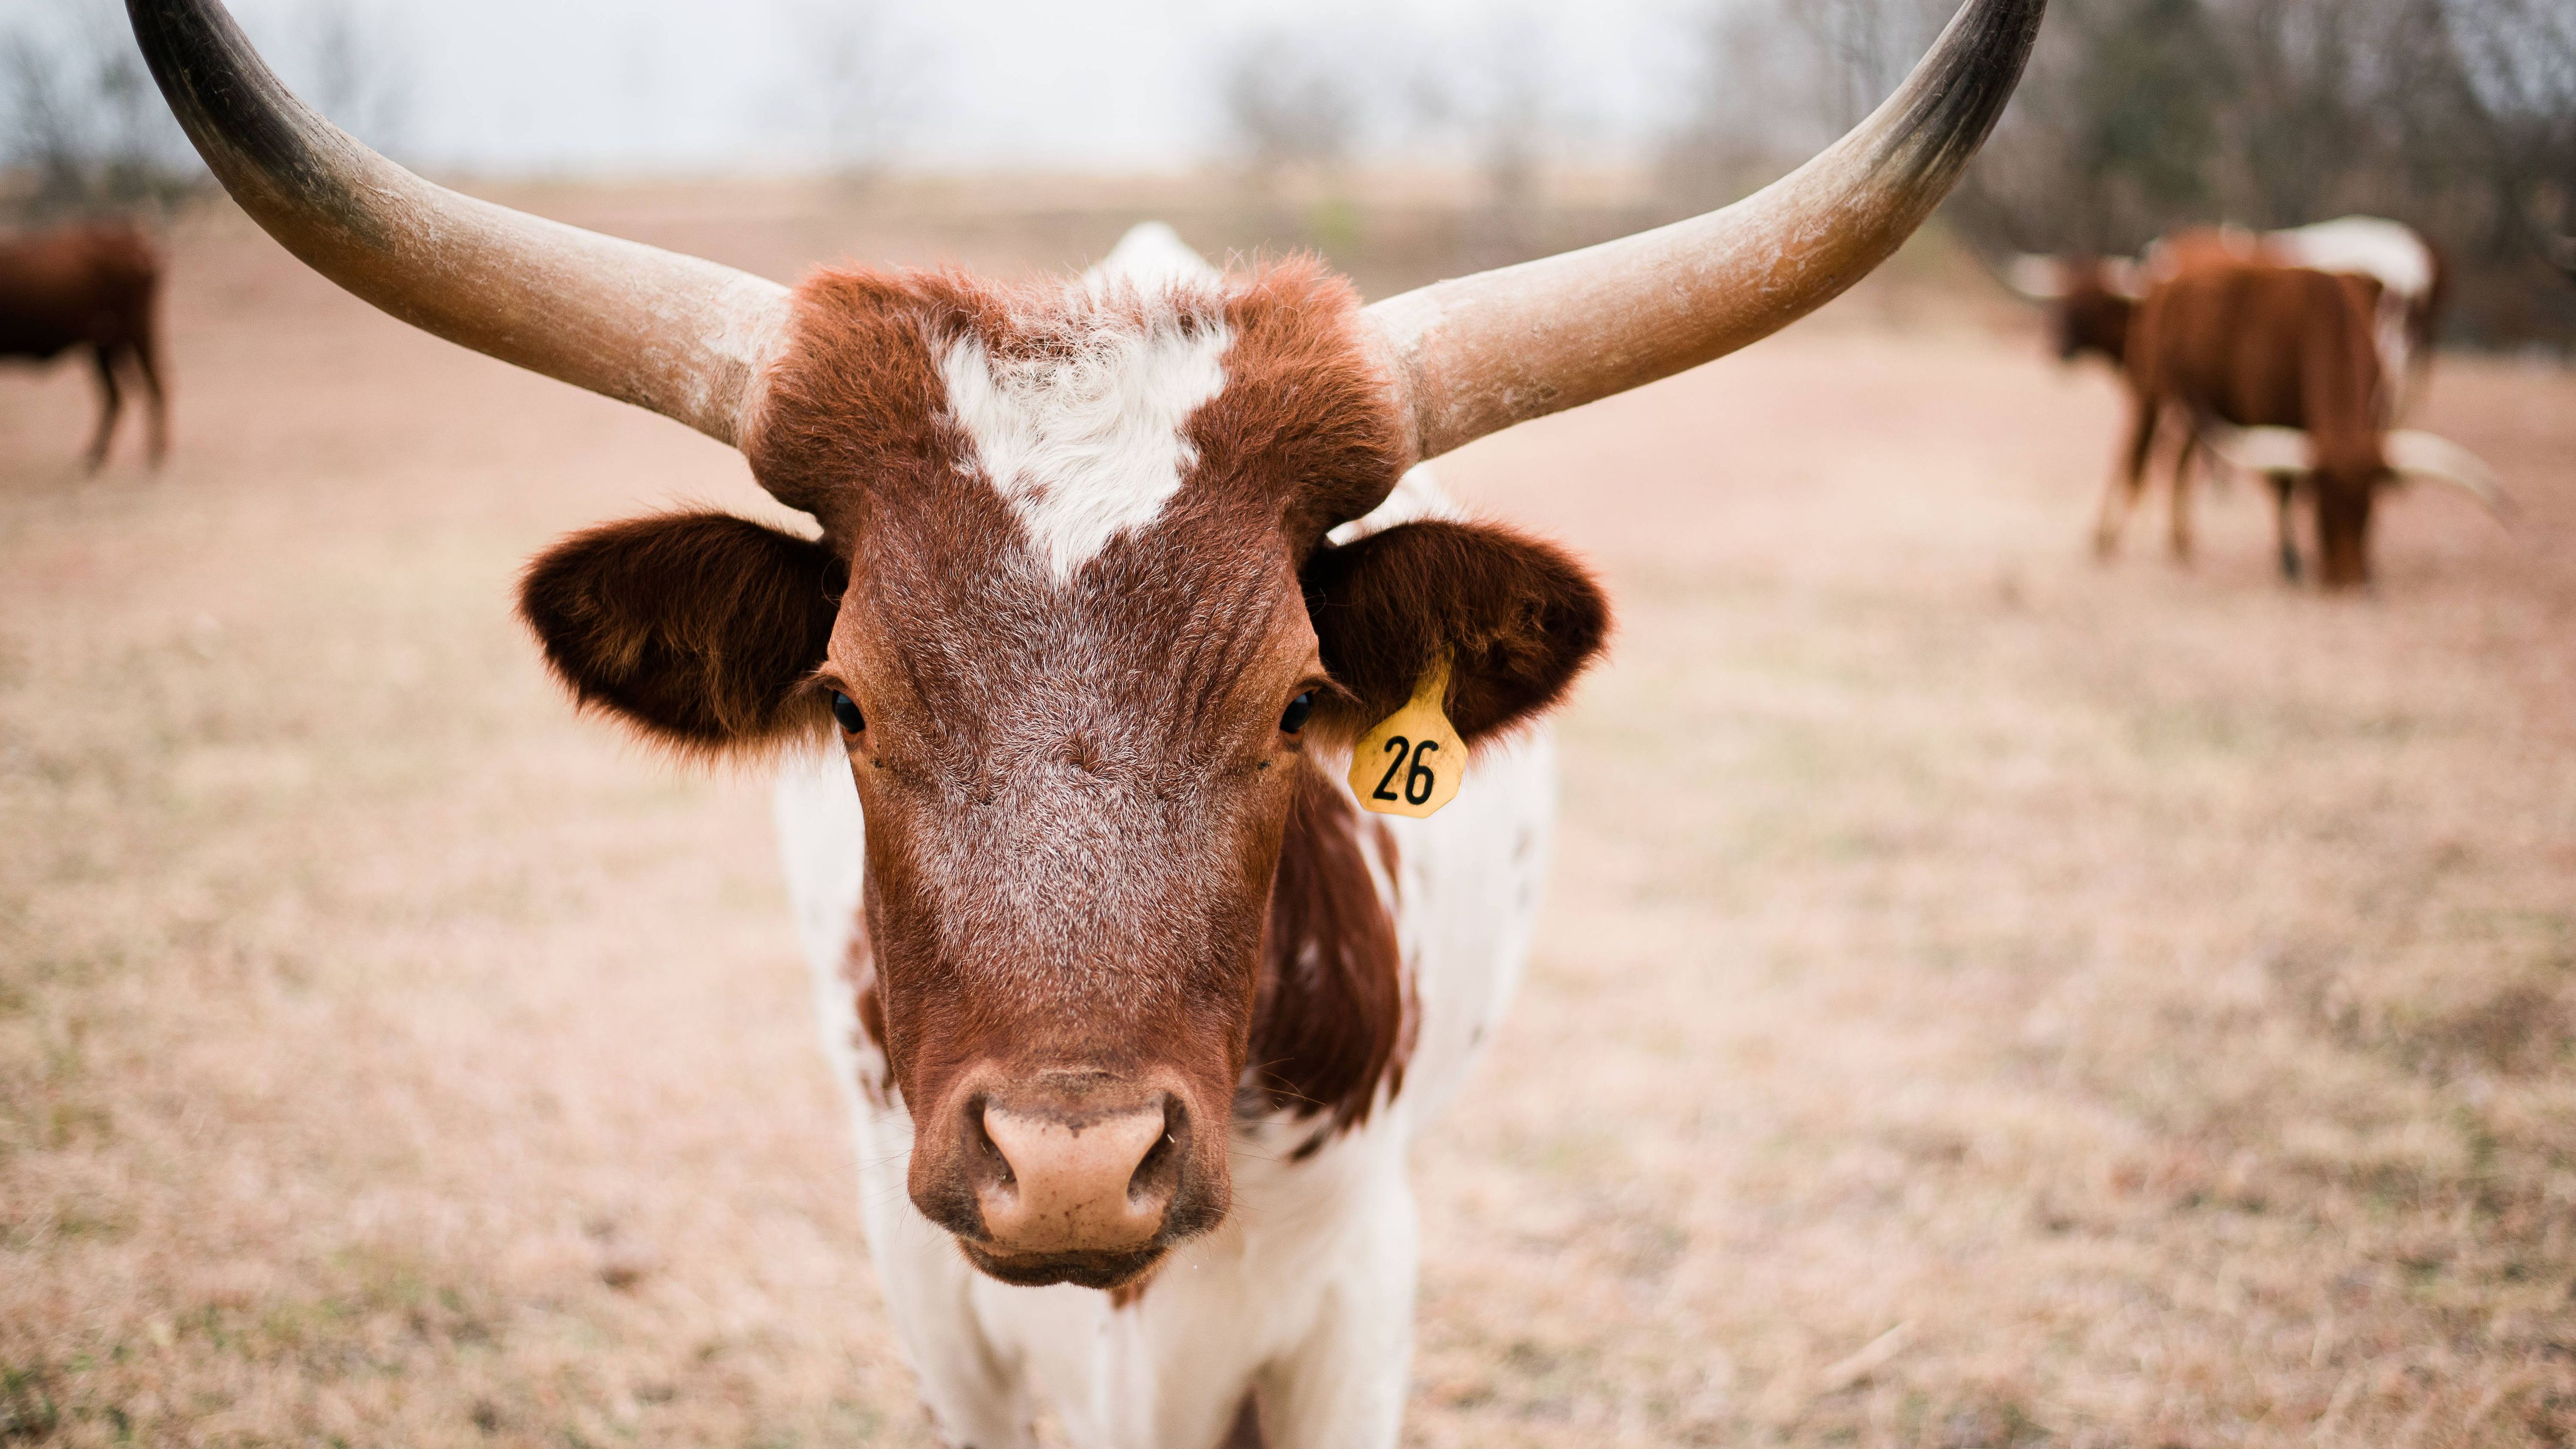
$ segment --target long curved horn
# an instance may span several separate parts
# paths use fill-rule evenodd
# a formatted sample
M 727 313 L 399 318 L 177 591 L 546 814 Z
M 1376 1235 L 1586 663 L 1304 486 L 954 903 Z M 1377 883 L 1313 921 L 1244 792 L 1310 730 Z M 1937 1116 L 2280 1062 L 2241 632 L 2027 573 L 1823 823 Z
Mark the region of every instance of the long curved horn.
M 2411 430 L 2390 431 L 2385 440 L 2385 455 L 2392 469 L 2402 476 L 2424 478 L 2456 487 L 2469 494 L 2501 523 L 2511 527 L 2515 512 L 2497 474 L 2485 461 L 2461 445 L 2434 434 Z
M 1764 191 L 1721 211 L 1590 248 L 1423 288 L 1366 309 L 1407 412 L 1416 460 L 1428 460 L 1502 428 L 1617 393 L 1702 364 L 1771 334 L 1834 298 L 1892 254 L 1942 199 L 1980 147 L 2019 81 L 2047 0 L 1968 0 L 1924 62 L 1884 106 L 1830 149 Z
M 2421 478 L 2462 489 L 2509 529 L 2515 521 L 2515 510 L 2494 470 L 2470 450 L 2439 435 L 2413 430 L 2393 430 L 2383 437 L 2382 454 L 2390 470 L 2401 478 Z M 2312 439 L 2306 430 L 2278 427 L 2237 428 L 2211 419 L 2198 424 L 2199 435 L 2226 463 L 2245 472 L 2262 474 L 2307 473 L 2314 469 Z
M 154 77 L 185 130 L 225 188 L 278 242 L 335 283 L 403 321 L 501 360 L 665 414 L 730 444 L 743 442 L 756 415 L 764 370 L 784 334 L 789 293 L 776 284 L 727 267 L 535 218 L 436 187 L 375 154 L 294 98 L 261 60 L 219 0 L 127 0 L 129 19 Z

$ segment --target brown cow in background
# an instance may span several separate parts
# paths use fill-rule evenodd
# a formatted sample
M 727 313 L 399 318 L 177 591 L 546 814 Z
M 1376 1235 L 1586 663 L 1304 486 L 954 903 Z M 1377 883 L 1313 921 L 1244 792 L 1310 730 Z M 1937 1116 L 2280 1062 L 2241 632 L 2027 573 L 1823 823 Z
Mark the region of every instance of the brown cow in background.
M 158 357 L 157 301 L 162 267 L 157 251 L 139 232 L 124 224 L 100 223 L 0 239 L 0 356 L 49 361 L 72 349 L 88 349 L 103 391 L 101 416 L 86 459 L 92 472 L 103 466 L 122 405 L 121 369 L 141 384 L 149 404 L 149 454 L 156 466 L 167 451 L 167 410 Z
M 2400 365 L 2388 357 L 2384 287 L 2373 277 L 2256 262 L 2200 259 L 2155 286 L 2139 306 L 2126 347 L 2126 376 L 2140 404 L 2139 438 L 2151 441 L 2159 416 L 2179 412 L 2193 424 L 2174 484 L 2176 550 L 2189 549 L 2187 494 L 2181 471 L 2195 442 L 2206 441 L 2231 464 L 2267 476 L 2276 493 L 2281 567 L 2294 580 L 2302 568 L 2290 517 L 2292 499 L 2304 484 L 2315 510 L 2323 585 L 2336 589 L 2368 583 L 2368 528 L 2377 491 L 2412 474 L 2461 486 L 2501 514 L 2503 497 L 2484 465 L 2455 445 L 2426 433 L 2391 430 Z M 2148 442 L 2134 441 L 2128 490 L 2133 494 Z
M 2372 218 L 2350 218 L 2262 236 L 2236 228 L 2195 228 L 2157 242 L 2140 260 L 2021 258 L 2008 276 L 2016 292 L 2050 305 L 2057 350 L 2067 362 L 2096 354 L 2120 369 L 2132 395 L 2133 416 L 2121 463 L 2104 496 L 2094 538 L 2099 554 L 2112 554 L 2168 419 L 2187 421 L 2171 473 L 2172 551 L 2181 559 L 2192 551 L 2189 479 L 2202 444 L 2224 433 L 2229 460 L 2269 476 L 2279 500 L 2282 568 L 2294 580 L 2302 569 L 2287 514 L 2299 480 L 2310 476 L 2310 439 L 2236 430 L 2317 428 L 2316 448 L 2337 452 L 2340 463 L 2319 460 L 2313 479 L 2330 584 L 2360 583 L 2369 492 L 2331 481 L 2385 439 L 2396 444 L 2399 469 L 2466 484 L 2493 502 L 2496 492 L 2482 465 L 2452 445 L 2419 433 L 2387 434 L 2425 380 L 2449 290 L 2446 265 L 2431 245 L 2404 225 Z M 2148 356 L 2140 348 L 2159 298 L 2166 323 Z

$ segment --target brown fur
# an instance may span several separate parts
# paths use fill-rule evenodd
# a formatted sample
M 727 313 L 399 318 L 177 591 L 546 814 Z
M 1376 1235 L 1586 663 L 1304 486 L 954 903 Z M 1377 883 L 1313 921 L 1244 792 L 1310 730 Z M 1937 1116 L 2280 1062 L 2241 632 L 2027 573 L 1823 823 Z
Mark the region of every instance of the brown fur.
M 2125 361 L 2129 331 L 2137 308 L 2136 300 L 2112 289 L 2104 264 L 2099 259 L 2087 257 L 2070 260 L 2060 267 L 2064 292 L 2051 307 L 2051 320 L 2060 359 L 2070 363 L 2088 355 L 2098 356 L 2118 369 Z
M 2142 306 L 2128 371 L 2133 389 L 2153 409 L 2169 408 L 2242 426 L 2276 426 L 2308 430 L 2315 443 L 2314 471 L 2307 478 L 2316 506 L 2324 585 L 2353 587 L 2368 580 L 2367 536 L 2373 495 L 2391 476 L 2382 451 L 2384 381 L 2373 329 L 2382 288 L 2371 279 L 2259 263 L 2229 262 L 2190 269 L 2157 287 Z M 2284 491 L 2283 548 L 2290 554 Z
M 561 542 L 533 563 L 522 579 L 520 613 L 545 646 L 549 664 L 585 706 L 612 711 L 660 743 L 691 753 L 741 748 L 814 732 L 822 721 L 821 702 L 808 680 L 823 658 L 839 599 L 843 568 L 822 546 L 731 516 L 691 512 L 602 525 Z
M 1555 705 L 1605 644 L 1611 621 L 1607 597 L 1580 564 L 1555 547 L 1493 525 L 1418 521 L 1318 553 L 1305 570 L 1306 592 L 1327 667 L 1349 695 L 1330 704 L 1338 728 L 1354 736 L 1403 706 L 1432 662 L 1445 652 L 1454 670 L 1445 709 L 1464 740 L 1478 743 Z
M 2306 480 L 2315 500 L 2326 585 L 2339 588 L 2368 581 L 2367 535 L 2373 495 L 2386 474 L 2377 461 L 2378 431 L 2393 421 L 2391 399 L 2410 379 L 2383 376 L 2374 322 L 2381 287 L 2369 278 L 2293 268 L 2270 242 L 2251 232 L 2203 228 L 2176 233 L 2150 250 L 2147 269 L 2157 280 L 2146 299 L 2133 301 L 2111 290 L 2106 264 L 2085 258 L 2066 263 L 2052 320 L 2064 359 L 2100 354 L 2122 369 L 2132 411 L 2121 467 L 2105 497 L 2095 543 L 2106 555 L 2114 548 L 2121 518 L 2143 490 L 2162 429 L 2175 417 L 2214 416 L 2245 426 L 2258 415 L 2278 426 L 2310 428 L 2332 459 Z M 2409 301 L 2405 322 L 2414 381 L 2427 372 L 2451 291 L 2450 267 L 2436 251 L 2429 294 Z M 2187 434 L 2169 472 L 2172 548 L 2179 558 L 2191 553 L 2190 475 L 2199 444 Z M 2290 503 L 2299 479 L 2274 478 L 2283 572 L 2296 579 L 2301 559 L 2291 528 Z M 2160 312 L 2152 340 L 2142 340 L 2150 307 Z M 2354 393 L 2356 370 L 2366 364 L 2367 375 Z M 2282 419 L 2321 418 L 2315 425 Z
M 103 465 L 122 405 L 119 372 L 130 372 L 143 385 L 148 401 L 149 454 L 157 465 L 167 451 L 167 401 L 161 375 L 157 314 L 162 264 L 153 246 L 128 225 L 98 224 L 0 240 L 0 356 L 48 361 L 73 348 L 88 350 L 102 393 L 102 412 L 86 458 L 92 470 Z
M 1253 1033 L 1250 1084 L 1257 1097 L 1256 1110 L 1284 1110 L 1298 1116 L 1325 1116 L 1337 1130 L 1366 1121 L 1382 1086 L 1399 1087 L 1409 1022 L 1394 922 L 1379 894 L 1359 841 L 1359 811 L 1312 767 L 1303 770 L 1271 896 Z

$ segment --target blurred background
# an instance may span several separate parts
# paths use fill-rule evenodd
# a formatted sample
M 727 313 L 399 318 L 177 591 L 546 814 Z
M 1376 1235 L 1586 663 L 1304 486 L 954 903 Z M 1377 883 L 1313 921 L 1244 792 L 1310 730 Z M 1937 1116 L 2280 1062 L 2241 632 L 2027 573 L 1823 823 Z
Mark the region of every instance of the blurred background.
M 1554 897 L 1506 1037 L 1416 1156 L 1426 1255 L 1409 1445 L 2524 1446 L 2576 1443 L 2576 385 L 2576 289 L 2553 263 L 2576 226 L 2576 0 L 2055 0 L 2030 76 L 1983 160 L 1926 233 L 1850 296 L 1778 338 L 1694 373 L 1480 442 L 1439 465 L 1471 508 L 1562 539 L 1601 568 L 1621 611 L 1615 650 L 1560 721 L 1567 782 Z M 680 427 L 414 334 L 307 273 L 209 186 L 140 66 L 113 0 L 0 0 L 0 213 L 12 228 L 134 215 L 160 249 L 171 455 L 150 468 L 130 413 L 100 471 L 82 463 L 98 402 L 85 366 L 0 363 L 0 1444 L 929 1445 L 860 1243 L 846 1135 L 820 1059 L 756 774 L 679 772 L 568 709 L 509 610 L 518 569 L 562 532 L 681 501 L 778 518 L 735 454 Z M 791 280 L 834 261 L 1066 272 L 1156 217 L 1213 257 L 1319 249 L 1370 295 L 1629 232 L 1740 196 L 1806 158 L 1884 96 L 1953 7 L 1944 0 L 1596 0 L 1592 4 L 899 0 L 241 0 L 245 27 L 306 99 L 388 154 L 479 196 Z M 2459 273 L 2444 352 L 2415 418 L 2492 462 L 2518 506 L 2508 530 L 2449 492 L 2410 486 L 2379 504 L 2373 589 L 2334 597 L 2281 581 L 2264 491 L 2211 479 L 2188 562 L 2142 519 L 2107 561 L 2090 544 L 2125 405 L 2107 367 L 2058 363 L 2044 317 L 1993 275 L 2017 251 L 2126 253 L 2183 225 L 2292 226 L 2360 211 L 2418 227 Z
M 573 0 L 456 0 L 431 15 L 393 0 L 245 0 L 239 15 L 290 84 L 363 140 L 420 170 L 485 178 L 834 176 L 853 185 L 982 174 L 1191 177 L 1271 202 L 1260 234 L 1341 254 L 1365 247 L 1373 204 L 1432 191 L 1456 217 L 1447 244 L 1477 265 L 1708 208 L 1756 189 L 1846 130 L 1893 88 L 1953 9 L 1939 0 L 1608 0 L 1579 8 L 1441 0 L 1345 3 L 997 0 L 938 8 L 880 0 L 638 0 L 607 21 Z M 2450 330 L 2463 343 L 2565 346 L 2576 333 L 2576 303 L 2550 259 L 2576 228 L 2576 9 L 2562 0 L 2062 0 L 2013 110 L 1946 220 L 1976 251 L 2130 253 L 2178 227 L 2224 221 L 2267 230 L 2359 212 L 2408 222 L 2444 250 L 2461 274 Z M 15 0 L 0 29 L 0 203 L 20 216 L 183 202 L 207 183 L 132 52 L 118 7 L 95 0 Z

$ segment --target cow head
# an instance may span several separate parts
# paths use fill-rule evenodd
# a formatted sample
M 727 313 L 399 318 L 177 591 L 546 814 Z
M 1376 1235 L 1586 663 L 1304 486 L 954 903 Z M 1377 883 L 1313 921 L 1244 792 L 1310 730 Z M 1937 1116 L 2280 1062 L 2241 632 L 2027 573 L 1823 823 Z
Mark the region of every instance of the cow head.
M 2118 368 L 2126 357 L 2128 336 L 2144 291 L 2139 264 L 2126 258 L 2025 256 L 2014 261 L 2005 274 L 2010 287 L 2025 298 L 2047 305 L 2052 343 L 2062 361 L 2073 362 L 2088 354 L 2098 355 Z
M 148 61 L 202 154 L 254 217 L 317 269 L 401 317 L 515 363 L 657 409 L 743 448 L 761 485 L 819 525 L 812 539 L 708 513 L 637 520 L 573 537 L 531 568 L 522 610 L 579 698 L 686 752 L 744 751 L 823 733 L 845 748 L 867 820 L 865 924 L 890 1071 L 916 1127 L 911 1196 L 987 1272 L 1012 1282 L 1126 1283 L 1228 1210 L 1227 1137 L 1261 992 L 1256 963 L 1284 837 L 1359 732 L 1401 704 L 1435 661 L 1452 667 L 1448 714 L 1471 743 L 1550 705 L 1600 644 L 1607 610 L 1589 578 L 1557 551 L 1491 527 L 1423 521 L 1336 546 L 1331 531 L 1372 511 L 1409 467 L 1506 426 L 1644 383 L 1734 350 L 1821 305 L 1892 252 L 1948 190 L 2013 89 L 2045 0 L 1971 0 L 1920 71 L 1879 114 L 1795 175 L 1726 211 L 1574 254 L 1426 288 L 1368 307 L 1310 263 L 1003 286 L 943 273 L 827 270 L 794 292 L 706 263 L 555 226 L 440 191 L 369 153 L 286 95 L 213 0 L 128 0 Z
M 582 698 L 683 749 L 754 748 L 812 728 L 846 750 L 868 823 L 865 923 L 884 1051 L 915 1126 L 912 1198 L 988 1271 L 1014 1282 L 1119 1283 L 1226 1212 L 1228 1130 L 1254 1027 L 1259 949 L 1291 807 L 1359 731 L 1398 706 L 1433 656 L 1454 660 L 1450 709 L 1468 741 L 1490 738 L 1554 700 L 1603 640 L 1607 606 L 1583 570 L 1556 550 L 1489 526 L 1417 521 L 1337 548 L 1324 531 L 1385 497 L 1404 463 L 1399 423 L 1346 284 L 1293 262 L 1253 273 L 998 287 L 951 275 L 832 271 L 807 283 L 750 457 L 763 484 L 821 520 L 817 542 L 702 513 L 617 525 L 568 540 L 532 568 L 522 604 L 557 670 Z

